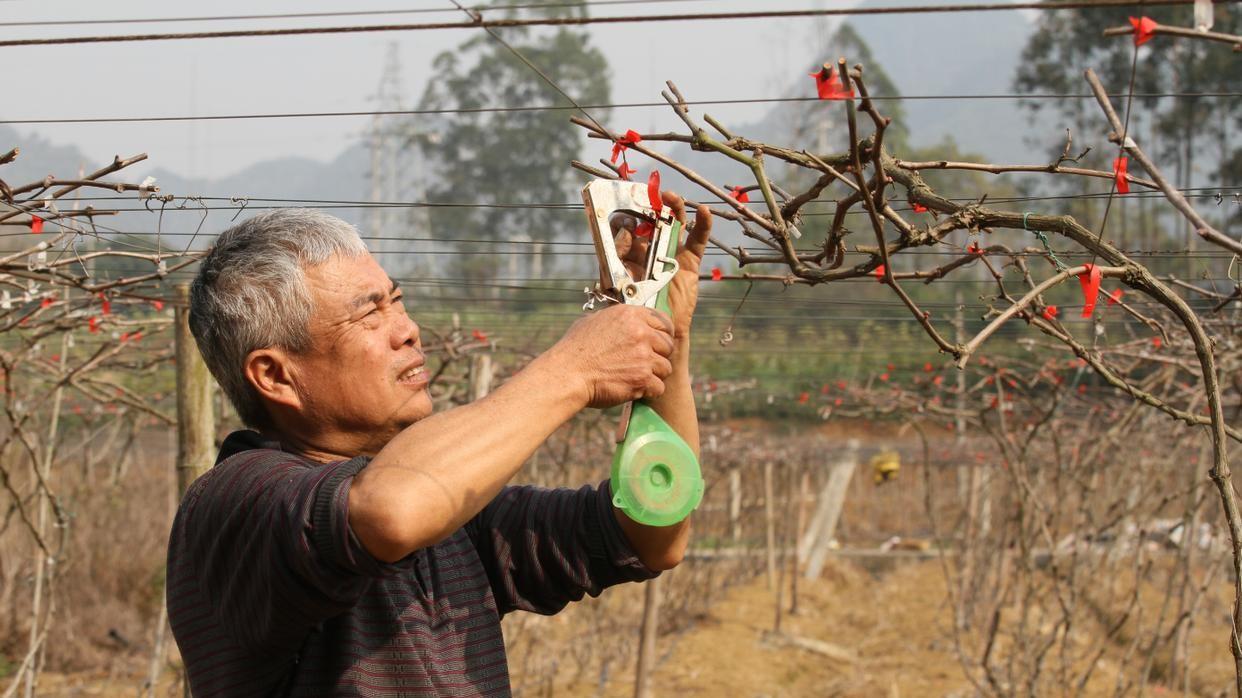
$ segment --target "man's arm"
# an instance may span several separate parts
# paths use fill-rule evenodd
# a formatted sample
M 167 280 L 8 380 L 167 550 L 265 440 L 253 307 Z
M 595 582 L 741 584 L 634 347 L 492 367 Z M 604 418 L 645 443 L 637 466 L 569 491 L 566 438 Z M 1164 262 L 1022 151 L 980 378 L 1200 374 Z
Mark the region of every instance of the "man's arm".
M 696 212 L 696 218 L 677 257 L 680 269 L 671 284 L 669 300 L 673 315 L 675 345 L 671 359 L 672 372 L 666 380 L 663 395 L 647 400 L 653 409 L 686 441 L 698 458 L 700 451 L 698 418 L 692 391 L 689 365 L 691 320 L 696 306 L 699 270 L 711 229 L 711 214 L 706 206 L 700 206 Z M 689 541 L 690 519 L 665 527 L 648 526 L 635 522 L 614 506 L 614 513 L 635 552 L 643 563 L 653 570 L 666 570 L 678 565 L 684 556 Z M 664 192 L 664 202 L 672 207 L 675 216 L 684 224 L 686 220 L 684 201 L 677 195 Z
M 485 399 L 425 418 L 405 429 L 384 447 L 354 481 L 349 491 L 349 523 L 360 542 L 376 558 L 389 563 L 446 538 L 486 506 L 537 448 L 560 425 L 586 406 L 608 406 L 643 397 L 657 397 L 664 392 L 663 379 L 671 374 L 672 328 L 666 317 L 646 308 L 615 306 L 578 320 L 559 342 Z
M 673 355 L 673 372 L 666 381 L 664 395 L 648 401 L 655 411 L 683 438 L 698 457 L 699 453 L 698 422 L 692 394 L 689 372 L 689 337 L 678 340 Z M 648 526 L 634 521 L 620 509 L 614 507 L 614 514 L 636 555 L 651 570 L 662 571 L 675 567 L 683 558 L 689 541 L 690 525 L 689 517 L 674 525 L 665 527 Z

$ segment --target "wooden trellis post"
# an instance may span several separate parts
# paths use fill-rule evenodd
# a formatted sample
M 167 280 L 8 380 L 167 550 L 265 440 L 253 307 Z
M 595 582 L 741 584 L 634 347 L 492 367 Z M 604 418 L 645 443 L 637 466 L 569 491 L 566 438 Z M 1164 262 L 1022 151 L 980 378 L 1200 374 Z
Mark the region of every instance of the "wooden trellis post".
M 179 497 L 183 495 L 191 483 L 210 468 L 214 460 L 214 416 L 212 406 L 213 380 L 196 344 L 189 327 L 189 286 L 182 284 L 176 288 L 178 302 L 175 311 L 175 338 L 178 451 L 176 466 Z
M 661 577 L 648 580 L 644 585 L 644 601 L 634 694 L 635 698 L 652 698 L 650 682 L 650 678 L 656 663 L 656 649 L 660 609 L 660 589 Z

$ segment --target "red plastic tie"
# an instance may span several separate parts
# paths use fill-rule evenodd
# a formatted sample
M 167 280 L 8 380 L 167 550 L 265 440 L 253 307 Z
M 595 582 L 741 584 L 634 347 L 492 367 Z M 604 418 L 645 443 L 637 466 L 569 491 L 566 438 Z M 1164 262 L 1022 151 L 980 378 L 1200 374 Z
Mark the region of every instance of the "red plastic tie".
M 910 202 L 912 209 L 915 213 L 924 213 L 928 212 L 928 208 L 923 205 L 913 201 Z
M 1140 46 L 1153 38 L 1155 29 L 1159 24 L 1150 18 L 1145 16 L 1137 18 L 1131 16 L 1129 19 L 1134 31 L 1134 42 L 1135 46 Z
M 664 205 L 662 199 L 660 192 L 660 176 L 658 170 L 653 170 L 648 181 L 648 193 L 650 204 L 658 216 L 660 214 Z
M 732 187 L 730 196 L 738 202 L 741 203 L 748 203 L 750 200 L 745 188 L 741 186 Z
M 630 175 L 634 174 L 638 171 L 629 166 L 627 162 L 623 161 L 618 169 L 619 176 L 624 180 L 629 181 L 630 179 Z
M 886 270 L 886 266 L 882 264 L 877 266 L 873 272 L 874 276 L 876 277 L 878 282 L 883 283 Z
M 845 90 L 839 80 L 837 71 L 826 64 L 822 69 L 809 75 L 815 79 L 818 97 L 822 100 L 833 100 L 852 99 L 854 95 L 853 89 Z
M 1126 194 L 1130 192 L 1129 182 L 1127 176 L 1128 158 L 1122 156 L 1114 160 L 1113 167 L 1114 178 L 1116 183 L 1116 189 L 1119 194 Z
M 718 267 L 714 267 L 711 271 L 711 280 L 715 282 L 721 281 L 723 277 L 723 271 Z
M 472 335 L 475 340 L 482 342 L 487 342 L 487 335 L 483 332 L 477 329 L 472 331 Z
M 1123 289 L 1117 288 L 1107 295 L 1107 305 L 1111 306 L 1119 302 L 1124 294 Z
M 43 229 L 44 221 L 42 218 L 33 215 L 30 222 L 30 232 L 33 234 L 37 234 L 42 233 Z
M 628 147 L 636 144 L 642 141 L 641 135 L 632 130 L 627 130 L 626 134 L 614 142 L 611 157 L 611 162 L 615 164 L 618 158 Z
M 1100 269 L 1095 264 L 1086 264 L 1087 271 L 1077 275 L 1085 298 L 1081 317 L 1090 318 L 1093 314 L 1098 297 L 1102 276 Z
M 1058 315 L 1059 311 L 1056 305 L 1050 305 L 1045 307 L 1041 314 L 1044 319 L 1051 321 Z

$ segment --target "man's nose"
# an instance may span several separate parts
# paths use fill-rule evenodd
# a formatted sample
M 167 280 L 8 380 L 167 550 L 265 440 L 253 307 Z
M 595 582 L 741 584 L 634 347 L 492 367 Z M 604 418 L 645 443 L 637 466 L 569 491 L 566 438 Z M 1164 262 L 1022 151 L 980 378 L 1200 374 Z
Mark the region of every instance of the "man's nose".
M 399 348 L 403 346 L 417 346 L 420 335 L 420 329 L 417 323 L 406 313 L 402 312 L 396 320 L 392 338 L 394 348 Z

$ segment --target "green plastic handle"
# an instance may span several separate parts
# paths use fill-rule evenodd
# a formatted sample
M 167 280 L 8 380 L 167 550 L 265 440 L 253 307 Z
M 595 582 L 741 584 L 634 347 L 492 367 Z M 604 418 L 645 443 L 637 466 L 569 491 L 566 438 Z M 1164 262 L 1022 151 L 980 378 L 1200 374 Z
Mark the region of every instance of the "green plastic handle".
M 612 471 L 613 504 L 634 521 L 648 526 L 669 526 L 683 521 L 701 502 L 704 490 L 699 461 L 685 440 L 644 400 L 632 404 L 627 432 L 614 455 Z M 675 258 L 682 224 L 674 222 L 665 256 Z M 667 315 L 672 314 L 668 298 L 669 288 L 667 284 L 657 295 L 655 308 Z

